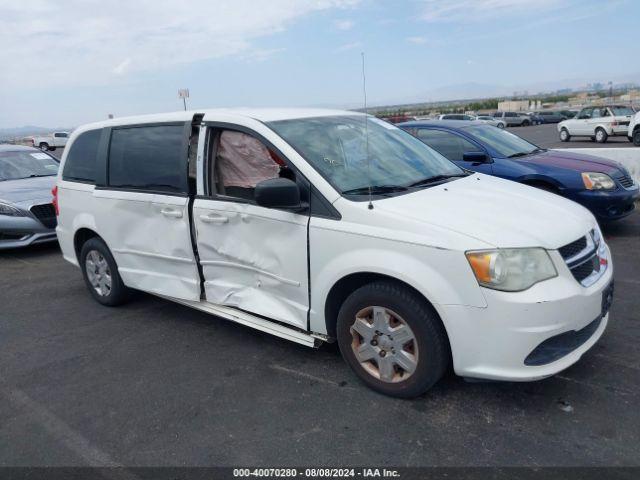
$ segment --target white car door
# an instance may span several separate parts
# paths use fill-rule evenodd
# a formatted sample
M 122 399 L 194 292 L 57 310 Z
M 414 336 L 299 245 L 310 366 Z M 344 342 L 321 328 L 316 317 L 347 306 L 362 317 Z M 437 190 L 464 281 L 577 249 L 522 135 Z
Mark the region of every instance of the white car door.
M 567 127 L 571 135 L 581 135 L 585 136 L 594 134 L 590 131 L 590 127 L 588 123 L 591 117 L 592 112 L 593 108 L 583 108 L 578 114 L 575 118 L 568 121 Z
M 196 301 L 200 300 L 200 280 L 193 250 L 189 220 L 187 166 L 188 131 L 184 123 L 113 128 L 105 134 L 109 141 L 108 155 L 106 159 L 108 175 L 104 185 L 96 187 L 93 194 L 97 211 L 95 217 L 97 227 L 113 254 L 124 282 L 128 287 L 176 298 Z
M 308 214 L 258 206 L 253 197 L 255 185 L 261 181 L 278 177 L 296 178 L 295 170 L 266 139 L 246 128 L 225 126 L 217 128 L 207 121 L 207 148 L 201 138 L 199 158 L 205 158 L 203 175 L 206 179 L 206 192 L 195 199 L 193 213 L 198 252 L 203 271 L 206 300 L 214 304 L 232 307 L 292 325 L 306 330 L 309 305 L 308 260 Z

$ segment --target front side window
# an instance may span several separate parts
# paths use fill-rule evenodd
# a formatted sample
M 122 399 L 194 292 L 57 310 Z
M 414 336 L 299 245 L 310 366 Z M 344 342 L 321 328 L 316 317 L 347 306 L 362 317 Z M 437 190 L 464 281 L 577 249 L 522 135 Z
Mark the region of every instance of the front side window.
M 262 181 L 275 178 L 284 177 L 294 180 L 295 176 L 282 159 L 255 137 L 239 131 L 223 130 L 218 136 L 215 148 L 213 174 L 210 184 L 215 185 L 216 193 L 220 195 L 254 201 L 254 193 L 256 185 Z
M 26 150 L 24 151 L 16 151 L 0 152 L 0 181 L 12 180 L 48 176 L 56 176 L 59 165 L 57 161 L 45 153 L 34 150 Z
M 112 131 L 109 151 L 108 184 L 113 187 L 183 194 L 188 192 L 187 181 L 187 154 L 185 145 L 184 130 L 183 125 L 161 125 L 125 128 L 117 128 Z
M 474 125 L 463 128 L 468 133 L 481 143 L 490 147 L 499 153 L 502 157 L 511 158 L 530 154 L 540 149 L 537 146 L 507 131 L 486 125 Z
M 285 140 L 310 164 L 341 193 L 363 189 L 370 186 L 405 187 L 425 179 L 441 175 L 462 175 L 462 170 L 438 153 L 408 133 L 392 125 L 374 118 L 361 115 L 347 115 L 304 118 L 269 122 L 268 126 Z
M 95 170 L 99 144 L 102 130 L 90 130 L 80 134 L 73 142 L 70 147 L 65 163 L 63 173 L 63 179 L 69 181 L 94 182 L 96 173 Z
M 451 161 L 462 161 L 465 152 L 475 152 L 481 149 L 464 138 L 454 133 L 441 130 L 429 129 L 419 129 L 417 135 L 419 139 Z

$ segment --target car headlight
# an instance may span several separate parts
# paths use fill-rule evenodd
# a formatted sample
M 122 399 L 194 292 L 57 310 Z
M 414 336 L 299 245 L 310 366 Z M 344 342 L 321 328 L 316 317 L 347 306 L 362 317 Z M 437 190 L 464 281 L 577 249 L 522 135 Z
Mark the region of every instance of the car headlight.
M 605 174 L 596 172 L 583 172 L 582 175 L 583 182 L 587 190 L 608 190 L 615 189 L 615 183 L 612 178 Z
M 503 249 L 466 252 L 466 256 L 480 285 L 492 289 L 504 291 L 520 291 L 525 290 L 537 283 L 557 276 L 557 272 L 546 250 L 542 248 L 524 248 L 520 249 Z
M 17 217 L 20 216 L 25 216 L 25 214 L 19 209 L 7 203 L 0 202 L 0 215 L 11 216 Z

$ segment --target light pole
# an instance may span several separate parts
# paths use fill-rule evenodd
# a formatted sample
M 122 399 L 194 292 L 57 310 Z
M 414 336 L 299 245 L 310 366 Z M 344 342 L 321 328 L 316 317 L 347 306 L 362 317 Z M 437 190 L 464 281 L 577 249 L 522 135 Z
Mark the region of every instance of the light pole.
M 186 99 L 189 98 L 189 89 L 179 89 L 178 92 L 178 97 L 182 99 L 183 101 L 184 110 L 186 111 L 187 109 L 186 103 Z

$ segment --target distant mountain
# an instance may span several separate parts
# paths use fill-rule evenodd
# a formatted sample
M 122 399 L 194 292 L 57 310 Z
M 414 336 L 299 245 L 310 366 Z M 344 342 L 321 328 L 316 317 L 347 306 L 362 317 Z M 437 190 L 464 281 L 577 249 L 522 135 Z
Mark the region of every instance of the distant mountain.
M 68 128 L 51 128 L 28 125 L 29 126 L 6 128 L 0 128 L 0 140 L 9 140 L 15 138 L 19 138 L 34 135 L 45 135 L 54 131 L 72 131 Z

